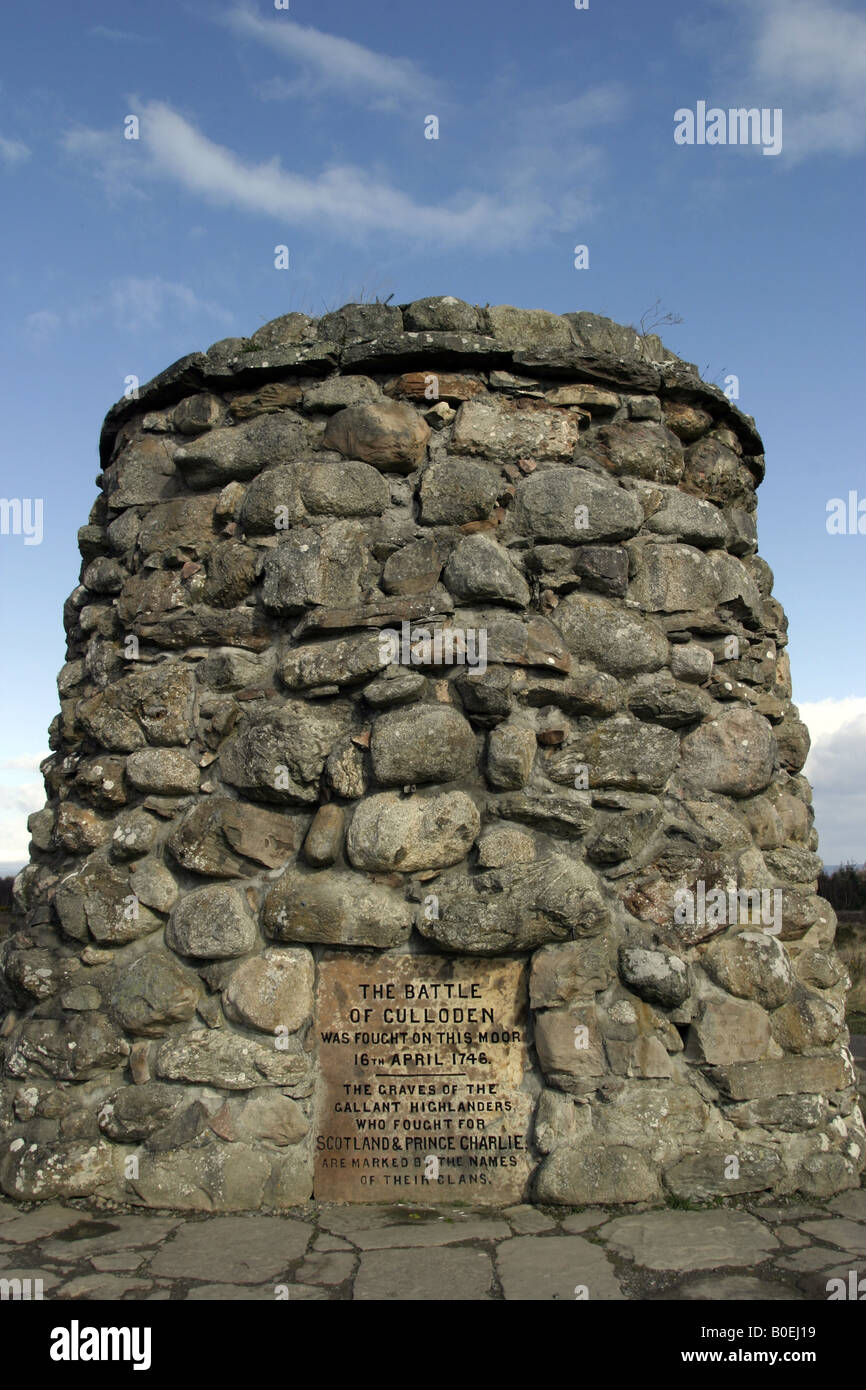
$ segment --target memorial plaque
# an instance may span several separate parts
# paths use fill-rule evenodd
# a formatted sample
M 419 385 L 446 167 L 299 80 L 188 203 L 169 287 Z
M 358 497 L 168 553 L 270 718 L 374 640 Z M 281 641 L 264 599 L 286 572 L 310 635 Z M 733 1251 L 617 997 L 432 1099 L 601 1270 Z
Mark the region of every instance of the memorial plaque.
M 524 1198 L 532 1165 L 528 1141 L 533 1098 L 521 1088 L 529 1062 L 526 1038 L 527 995 L 525 963 L 515 959 L 331 953 L 320 960 L 316 1028 L 320 1076 L 314 1194 L 317 1200 L 364 1202 L 514 1202 Z

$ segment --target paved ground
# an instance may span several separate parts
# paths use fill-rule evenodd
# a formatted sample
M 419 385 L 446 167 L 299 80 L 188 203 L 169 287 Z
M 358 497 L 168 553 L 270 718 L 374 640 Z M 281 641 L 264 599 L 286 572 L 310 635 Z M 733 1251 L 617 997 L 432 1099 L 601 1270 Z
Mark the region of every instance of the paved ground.
M 553 1210 L 521 1206 L 500 1210 L 486 1209 L 312 1205 L 292 1215 L 193 1215 L 100 1209 L 86 1203 L 22 1207 L 0 1201 L 0 1294 L 15 1293 L 14 1279 L 42 1279 L 44 1298 L 67 1300 L 575 1300 L 826 1300 L 828 1279 L 866 1279 L 866 1188 L 820 1203 L 754 1203 L 702 1211 L 617 1209 Z

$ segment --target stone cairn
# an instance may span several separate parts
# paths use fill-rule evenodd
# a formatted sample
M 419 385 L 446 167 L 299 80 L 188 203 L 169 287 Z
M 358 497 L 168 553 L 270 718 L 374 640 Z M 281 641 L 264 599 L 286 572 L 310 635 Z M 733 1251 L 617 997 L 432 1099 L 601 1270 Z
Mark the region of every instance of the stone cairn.
M 857 1184 L 866 1144 L 843 1014 L 847 978 L 833 947 L 835 914 L 815 892 L 820 863 L 804 766 L 809 736 L 792 703 L 785 618 L 756 545 L 756 490 L 765 468 L 755 423 L 657 340 L 590 314 L 473 306 L 446 296 L 401 306 L 351 305 L 315 321 L 297 312 L 181 360 L 108 413 L 101 440 L 100 496 L 79 535 L 83 575 L 64 608 L 68 647 L 44 771 L 48 804 L 30 818 L 32 860 L 17 878 L 14 928 L 3 944 L 0 992 L 0 1186 L 15 1199 L 97 1196 L 159 1207 L 284 1208 L 308 1200 L 312 1187 L 317 1072 L 314 1006 L 317 963 L 326 949 L 522 956 L 530 965 L 533 1200 L 558 1204 L 707 1198 L 734 1193 L 828 1194 Z M 733 916 L 705 906 L 735 900 Z

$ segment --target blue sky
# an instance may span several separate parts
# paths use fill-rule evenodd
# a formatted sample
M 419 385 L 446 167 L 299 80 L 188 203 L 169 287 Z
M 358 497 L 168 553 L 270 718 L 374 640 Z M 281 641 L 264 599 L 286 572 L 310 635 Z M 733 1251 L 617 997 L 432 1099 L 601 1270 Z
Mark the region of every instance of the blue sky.
M 866 497 L 859 404 L 863 396 L 863 158 L 866 145 L 866 13 L 825 0 L 592 1 L 580 11 L 571 0 L 480 0 L 411 5 L 390 0 L 292 0 L 286 11 L 269 4 L 32 0 L 7 12 L 0 70 L 0 188 L 3 194 L 0 365 L 3 399 L 1 496 L 44 499 L 44 541 L 0 534 L 0 641 L 7 658 L 0 725 L 0 864 L 26 859 L 25 815 L 45 800 L 36 768 L 57 703 L 55 677 L 63 658 L 62 603 L 78 578 L 77 532 L 95 498 L 98 427 L 129 373 L 145 380 L 178 357 L 297 308 L 316 315 L 364 295 L 404 302 L 429 293 L 563 311 L 585 309 L 634 323 L 657 301 L 684 322 L 661 331 L 668 345 L 714 381 L 737 375 L 740 406 L 755 417 L 766 442 L 768 474 L 760 493 L 759 537 L 790 619 L 794 693 L 813 729 L 812 774 L 825 859 L 866 858 L 866 658 L 861 597 L 866 535 L 827 535 L 826 502 L 854 490 Z M 741 106 L 783 110 L 783 150 L 770 157 L 759 146 L 674 144 L 674 112 L 703 102 L 725 110 Z M 289 246 L 290 269 L 274 269 L 274 247 Z M 573 268 L 576 244 L 589 246 L 589 269 Z M 139 117 L 139 140 L 123 139 L 126 116 Z M 439 139 L 424 138 L 429 115 L 439 118 Z

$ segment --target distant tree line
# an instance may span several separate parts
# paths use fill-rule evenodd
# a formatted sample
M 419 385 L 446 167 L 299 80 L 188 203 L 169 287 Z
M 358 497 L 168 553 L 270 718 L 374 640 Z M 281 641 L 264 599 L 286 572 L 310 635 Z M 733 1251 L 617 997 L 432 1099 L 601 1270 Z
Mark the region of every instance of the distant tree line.
M 836 911 L 859 911 L 866 910 L 866 864 L 859 867 L 850 862 L 839 866 L 832 874 L 820 873 L 818 883 L 818 893 L 827 899 Z
M 12 892 L 14 880 L 13 876 L 0 877 L 0 910 L 9 909 L 12 905 Z

